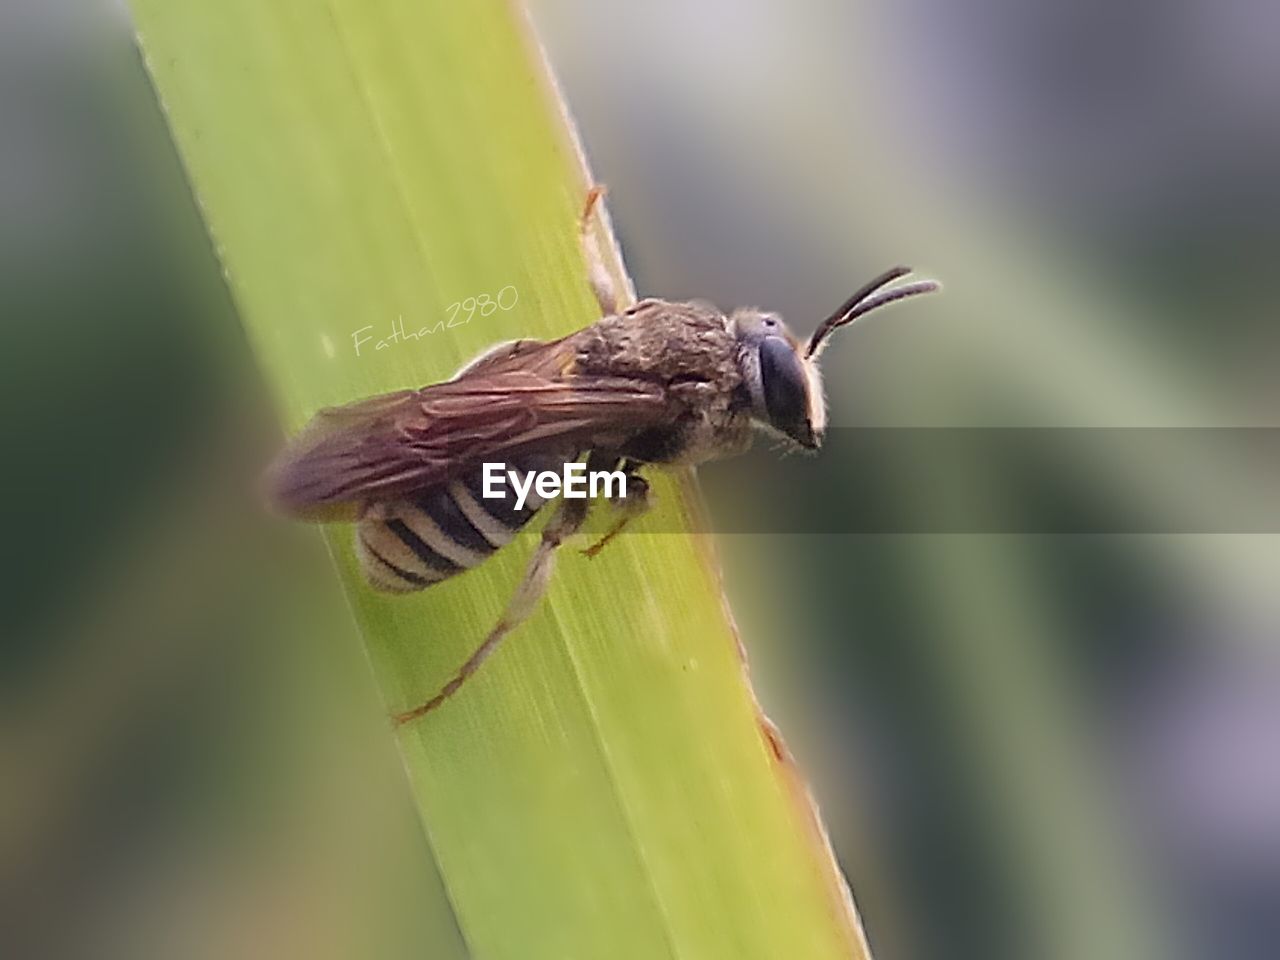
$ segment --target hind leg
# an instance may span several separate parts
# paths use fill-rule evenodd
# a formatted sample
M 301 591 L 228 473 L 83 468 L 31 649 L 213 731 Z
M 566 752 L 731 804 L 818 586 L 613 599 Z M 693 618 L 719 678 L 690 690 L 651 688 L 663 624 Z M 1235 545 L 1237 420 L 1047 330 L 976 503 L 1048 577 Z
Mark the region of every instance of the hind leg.
M 582 525 L 587 515 L 589 500 L 560 500 L 555 512 L 544 528 L 539 542 L 532 555 L 521 580 L 498 622 L 452 678 L 434 696 L 414 708 L 391 715 L 393 724 L 398 727 L 429 713 L 455 694 L 497 648 L 502 640 L 531 614 L 546 591 L 554 568 L 555 552 L 563 541 L 574 534 Z

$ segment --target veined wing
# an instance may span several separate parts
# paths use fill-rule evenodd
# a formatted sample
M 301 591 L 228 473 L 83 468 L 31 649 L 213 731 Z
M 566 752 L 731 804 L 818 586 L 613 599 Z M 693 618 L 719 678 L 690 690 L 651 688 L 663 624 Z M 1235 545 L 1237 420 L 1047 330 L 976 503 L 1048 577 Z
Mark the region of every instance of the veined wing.
M 482 363 L 464 372 L 458 379 L 412 391 L 404 391 L 321 411 L 287 448 L 268 475 L 269 494 L 276 507 L 285 513 L 315 519 L 333 519 L 351 515 L 353 506 L 369 500 L 390 500 L 451 481 L 479 461 L 503 459 L 533 449 L 564 449 L 567 456 L 600 443 L 603 437 L 620 436 L 670 421 L 676 408 L 662 385 L 633 378 L 575 373 L 572 352 L 555 349 L 562 341 L 526 350 L 506 362 Z

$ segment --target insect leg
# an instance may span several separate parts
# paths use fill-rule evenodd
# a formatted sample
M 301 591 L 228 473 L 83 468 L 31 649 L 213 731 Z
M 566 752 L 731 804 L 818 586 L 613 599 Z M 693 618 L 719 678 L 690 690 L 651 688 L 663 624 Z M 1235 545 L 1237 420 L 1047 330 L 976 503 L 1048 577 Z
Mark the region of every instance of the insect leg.
M 607 239 L 612 231 L 600 202 L 606 192 L 604 185 L 594 185 L 588 191 L 579 220 L 580 237 L 587 268 L 590 285 L 604 316 L 616 315 L 629 303 L 634 300 L 634 294 L 625 282 L 620 284 L 607 265 L 603 253 L 602 238 Z M 592 229 L 593 221 L 597 221 L 596 228 Z
M 641 464 L 629 459 L 624 461 L 621 468 L 628 478 L 626 497 L 615 502 L 622 515 L 614 526 L 595 543 L 581 552 L 589 558 L 594 558 L 633 520 L 648 512 L 652 505 L 649 495 L 649 483 L 637 473 Z
M 502 640 L 531 614 L 546 590 L 554 567 L 555 552 L 562 542 L 580 528 L 588 513 L 589 501 L 562 499 L 544 528 L 538 545 L 531 557 L 521 581 L 498 622 L 458 671 L 438 693 L 423 703 L 407 711 L 393 714 L 392 721 L 398 727 L 422 716 L 438 707 L 458 690 L 494 651 Z

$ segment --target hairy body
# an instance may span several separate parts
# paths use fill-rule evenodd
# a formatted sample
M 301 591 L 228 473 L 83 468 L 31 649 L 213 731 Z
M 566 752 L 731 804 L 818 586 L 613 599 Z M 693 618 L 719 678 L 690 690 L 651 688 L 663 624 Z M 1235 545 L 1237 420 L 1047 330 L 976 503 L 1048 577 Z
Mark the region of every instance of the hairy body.
M 321 411 L 288 446 L 268 476 L 270 495 L 279 510 L 302 519 L 355 521 L 356 549 L 368 582 L 379 590 L 400 593 L 420 590 L 470 569 L 510 542 L 544 504 L 536 496 L 517 506 L 514 497 L 493 499 L 482 494 L 482 464 L 494 460 L 507 461 L 521 476 L 588 455 L 588 469 L 611 471 L 618 465 L 633 478 L 632 511 L 587 554 L 594 556 L 645 503 L 646 483 L 634 473 L 646 465 L 692 465 L 745 452 L 757 426 L 805 449 L 819 447 L 827 424 L 817 357 L 831 332 L 888 303 L 937 288 L 930 280 L 884 289 L 909 271 L 895 267 L 856 292 L 804 342 L 796 338 L 776 314 L 746 307 L 727 315 L 708 303 L 646 299 L 622 310 L 591 276 L 605 315 L 592 325 L 553 341 L 518 340 L 494 346 L 445 382 Z M 505 636 L 528 615 L 546 587 L 555 550 L 586 519 L 587 501 L 565 499 L 546 524 L 524 576 L 501 620 L 438 695 L 395 718 L 404 723 L 435 708 L 460 687 Z

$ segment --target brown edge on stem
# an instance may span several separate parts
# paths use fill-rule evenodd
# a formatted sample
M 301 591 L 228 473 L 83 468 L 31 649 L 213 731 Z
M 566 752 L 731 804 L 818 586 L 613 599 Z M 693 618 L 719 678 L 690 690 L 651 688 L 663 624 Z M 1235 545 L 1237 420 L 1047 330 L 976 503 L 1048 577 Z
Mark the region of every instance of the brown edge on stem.
M 779 728 L 764 712 L 751 680 L 748 656 L 724 587 L 723 575 L 712 534 L 693 533 L 701 560 L 714 580 L 724 616 L 737 648 L 744 686 L 751 700 L 763 747 L 769 753 L 781 782 L 813 844 L 829 895 L 832 914 L 848 935 L 853 956 L 866 960 L 872 960 L 872 954 L 851 889 L 839 866 L 817 803 L 809 784 L 786 745 Z M 709 530 L 706 506 L 694 470 L 681 471 L 678 481 L 684 508 L 694 530 Z
M 765 714 L 751 682 L 748 657 L 724 587 L 722 571 L 711 535 L 691 532 L 699 557 L 714 582 L 724 617 L 736 645 L 744 686 L 752 704 L 761 738 L 762 749 L 766 750 L 804 829 L 811 838 L 828 895 L 831 913 L 838 926 L 845 931 L 854 960 L 872 960 L 872 953 L 850 888 L 838 865 L 830 839 L 809 784 L 797 766 L 776 725 Z M 576 125 L 532 18 L 522 0 L 510 0 L 512 7 L 525 24 L 525 34 L 534 62 L 540 65 L 548 93 L 562 116 L 562 131 L 578 163 L 581 196 L 596 184 Z M 590 226 L 590 241 L 598 246 L 604 261 L 632 304 L 636 300 L 636 290 L 622 259 L 604 197 L 596 203 Z M 692 468 L 674 472 L 683 511 L 693 531 L 708 530 L 706 506 Z

